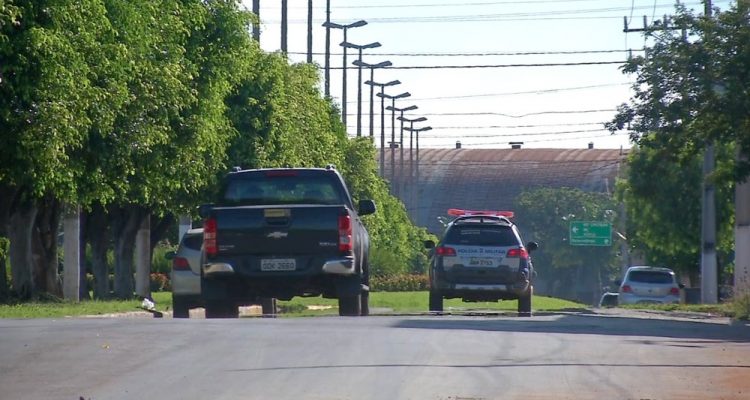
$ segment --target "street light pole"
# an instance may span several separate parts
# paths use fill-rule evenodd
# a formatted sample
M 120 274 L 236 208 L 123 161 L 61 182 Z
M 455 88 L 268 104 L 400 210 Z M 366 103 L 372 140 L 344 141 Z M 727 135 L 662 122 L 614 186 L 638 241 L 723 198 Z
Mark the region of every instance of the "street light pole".
M 400 116 L 398 118 L 400 122 L 400 130 L 399 151 L 400 155 L 399 166 L 399 178 L 398 183 L 396 186 L 396 196 L 398 196 L 402 193 L 401 188 L 404 183 L 403 165 L 404 159 L 404 146 L 403 142 L 404 124 L 404 112 L 409 111 L 416 110 L 418 107 L 415 105 L 402 108 L 392 107 L 391 111 L 396 111 L 400 112 Z M 394 165 L 396 160 L 393 160 Z
M 387 67 L 392 65 L 391 61 L 386 61 L 375 64 L 371 64 L 364 62 L 360 60 L 356 60 L 352 63 L 360 67 L 365 67 L 370 69 L 370 78 L 369 82 L 374 82 L 374 70 L 378 68 L 382 68 Z M 374 85 L 370 85 L 370 98 L 369 121 L 369 132 L 371 140 L 374 140 Z
M 384 154 L 385 138 L 384 124 L 385 122 L 384 117 L 385 105 L 384 107 L 385 96 L 385 92 L 384 94 L 385 87 L 390 86 L 397 85 L 402 82 L 395 80 L 385 83 L 379 83 L 369 80 L 364 83 L 373 86 L 380 86 L 380 92 L 377 97 L 381 97 L 381 121 L 380 125 L 381 129 L 381 135 L 380 158 L 380 173 L 381 177 L 385 176 Z
M 409 131 L 414 132 L 415 136 L 416 148 L 416 164 L 415 171 L 416 173 L 415 184 L 412 184 L 415 195 L 415 199 L 414 203 L 416 207 L 417 212 L 416 213 L 415 223 L 419 224 L 420 219 L 419 216 L 420 212 L 418 191 L 419 179 L 419 165 L 420 161 L 419 148 L 419 133 L 421 132 L 428 131 L 432 129 L 432 127 L 428 126 L 415 129 L 408 129 Z
M 344 46 L 343 57 L 343 64 L 342 73 L 343 77 L 342 98 L 342 122 L 346 127 L 347 109 L 347 93 L 346 86 L 347 50 Z M 347 33 L 348 29 L 367 25 L 367 21 L 360 20 L 350 24 L 340 24 L 328 21 L 327 21 L 322 25 L 327 28 L 341 29 L 343 32 L 344 43 L 347 41 Z M 327 53 L 331 50 L 327 47 L 326 51 Z
M 379 94 L 378 96 L 390 99 L 392 102 L 391 108 L 392 112 L 392 123 L 391 125 L 392 129 L 391 146 L 390 144 L 391 152 L 391 188 L 393 192 L 393 181 L 395 177 L 395 149 L 393 146 L 395 143 L 395 101 L 398 99 L 408 97 L 412 95 L 408 92 L 404 92 L 397 95 L 393 95 Z
M 376 48 L 382 45 L 378 42 L 374 42 L 364 45 L 357 45 L 345 41 L 340 44 L 345 48 L 353 48 L 358 50 L 358 59 L 352 63 L 358 67 L 357 100 L 357 127 L 356 129 L 357 137 L 360 137 L 362 132 L 361 125 L 361 114 L 362 92 L 362 58 L 363 50 L 366 49 Z
M 411 125 L 407 128 L 403 128 L 409 132 L 409 173 L 408 177 L 409 197 L 408 204 L 410 208 L 414 209 L 414 195 L 415 191 L 414 176 L 413 139 L 414 135 L 414 122 L 423 122 L 428 119 L 425 117 L 420 117 L 412 119 L 401 117 L 402 122 L 404 121 L 409 123 Z M 417 220 L 413 217 L 413 221 Z

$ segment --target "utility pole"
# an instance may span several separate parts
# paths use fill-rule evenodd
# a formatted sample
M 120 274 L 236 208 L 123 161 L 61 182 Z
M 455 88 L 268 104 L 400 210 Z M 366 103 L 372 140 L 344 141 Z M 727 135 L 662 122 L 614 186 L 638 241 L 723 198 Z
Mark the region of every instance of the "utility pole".
M 385 165 L 384 156 L 385 136 L 384 125 L 385 121 L 384 116 L 385 108 L 384 104 L 385 98 L 385 87 L 390 86 L 397 85 L 402 82 L 395 80 L 385 83 L 379 83 L 369 80 L 364 83 L 373 86 L 380 86 L 380 92 L 377 96 L 381 98 L 381 121 L 380 125 L 381 131 L 380 154 L 380 176 L 385 178 Z
M 308 7 L 307 24 L 308 28 L 307 35 L 307 63 L 310 64 L 313 62 L 312 54 L 313 50 L 313 31 L 312 27 L 313 13 L 313 0 L 308 0 Z
M 744 295 L 750 295 L 750 179 L 746 178 L 743 182 L 736 182 L 735 191 L 735 252 L 734 293 L 737 298 Z M 745 163 L 749 161 L 748 152 L 750 149 L 744 148 L 738 142 L 737 149 L 737 160 Z M 750 5 L 750 0 L 738 0 L 738 6 L 746 6 Z
M 330 6 L 330 0 L 326 0 L 326 22 L 322 25 L 326 28 L 325 31 L 325 47 L 324 70 L 324 91 L 325 97 L 330 97 L 330 22 L 330 13 L 331 15 Z
M 288 23 L 288 0 L 281 0 L 281 51 L 286 54 L 288 51 L 287 43 Z
M 716 251 L 716 220 L 715 187 L 712 181 L 712 177 L 715 166 L 715 149 L 714 143 L 710 143 L 704 151 L 703 168 L 702 224 L 702 229 L 701 238 L 702 242 L 701 251 L 701 301 L 705 304 L 716 304 L 718 301 L 718 273 Z M 705 0 L 705 14 L 707 18 L 712 18 L 712 4 L 711 0 Z
M 259 14 L 260 6 L 260 0 L 253 0 L 252 5 L 252 11 L 255 16 L 258 20 L 253 23 L 253 32 L 252 34 L 255 41 L 258 42 L 260 41 L 260 18 Z

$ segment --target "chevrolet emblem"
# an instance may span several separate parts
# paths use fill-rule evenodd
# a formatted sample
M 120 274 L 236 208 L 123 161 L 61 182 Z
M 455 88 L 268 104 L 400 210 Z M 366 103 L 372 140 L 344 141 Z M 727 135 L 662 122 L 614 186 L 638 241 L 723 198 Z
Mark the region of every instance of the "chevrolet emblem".
M 287 232 L 275 231 L 277 232 L 273 232 L 266 235 L 267 238 L 271 238 L 276 239 L 285 238 L 288 236 L 288 232 Z

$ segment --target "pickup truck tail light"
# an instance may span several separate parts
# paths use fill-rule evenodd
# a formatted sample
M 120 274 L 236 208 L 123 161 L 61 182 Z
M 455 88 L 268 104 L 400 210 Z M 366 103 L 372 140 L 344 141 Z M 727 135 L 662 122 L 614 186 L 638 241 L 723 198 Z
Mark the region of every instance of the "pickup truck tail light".
M 173 270 L 178 271 L 183 271 L 188 270 L 191 268 L 187 259 L 183 257 L 174 257 L 172 261 L 172 266 Z
M 528 260 L 529 256 L 528 257 L 528 252 L 523 248 L 515 248 L 507 251 L 506 257 L 509 258 L 519 258 L 524 260 Z
M 440 246 L 436 248 L 436 254 L 439 256 L 455 256 L 456 252 L 454 248 L 442 246 Z
M 204 250 L 207 256 L 214 256 L 218 253 L 217 238 L 217 223 L 215 218 L 209 218 L 204 221 L 203 242 Z
M 351 217 L 348 215 L 340 215 L 338 220 L 339 240 L 339 251 L 343 253 L 347 253 L 352 252 L 353 248 L 352 237 L 352 230 Z

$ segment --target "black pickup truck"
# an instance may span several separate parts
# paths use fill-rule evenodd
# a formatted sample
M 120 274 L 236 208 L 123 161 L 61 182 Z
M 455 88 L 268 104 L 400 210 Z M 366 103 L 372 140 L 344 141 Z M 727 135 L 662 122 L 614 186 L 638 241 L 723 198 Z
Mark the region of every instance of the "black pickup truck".
M 339 315 L 356 316 L 369 314 L 369 268 L 368 264 L 369 236 L 359 216 L 375 213 L 375 203 L 371 200 L 361 200 L 356 210 L 342 177 L 333 166 L 323 168 L 286 168 L 241 170 L 237 168 L 226 176 L 222 184 L 217 204 L 202 205 L 199 212 L 204 219 L 204 237 L 201 276 L 201 287 L 206 306 L 206 318 L 237 318 L 239 306 L 256 303 L 263 298 L 274 298 L 288 300 L 295 296 L 320 296 L 338 299 Z

